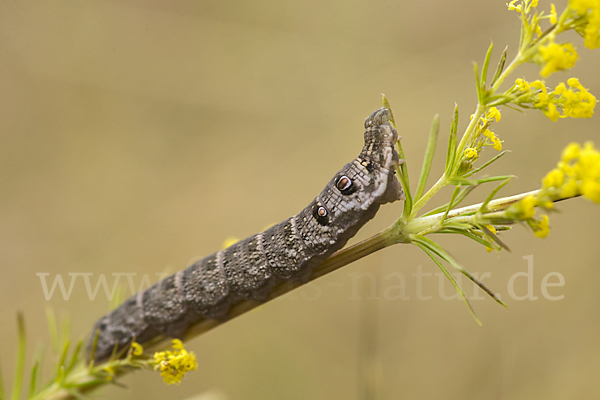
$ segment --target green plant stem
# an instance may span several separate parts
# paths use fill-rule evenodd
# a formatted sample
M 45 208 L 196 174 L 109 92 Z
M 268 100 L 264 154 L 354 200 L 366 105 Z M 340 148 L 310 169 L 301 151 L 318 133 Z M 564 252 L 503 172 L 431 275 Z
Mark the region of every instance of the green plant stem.
M 339 269 L 370 254 L 398 243 L 410 243 L 412 237 L 416 234 L 422 235 L 435 232 L 431 228 L 442 222 L 446 211 L 432 215 L 418 218 L 406 223 L 400 218 L 388 228 L 365 240 L 340 251 L 333 255 L 313 270 L 307 282 L 282 282 L 273 289 L 267 301 L 273 300 L 307 283 Z M 31 400 L 77 400 L 84 394 L 96 388 L 112 382 L 100 379 L 92 374 L 100 370 L 107 364 L 102 364 L 95 367 L 90 371 L 85 364 L 81 363 L 63 382 L 54 382 L 31 398 Z M 186 341 L 202 334 L 226 322 L 221 320 L 207 319 L 196 324 L 187 331 L 185 337 Z M 530 194 L 535 194 L 539 191 L 533 191 L 490 201 L 487 207 L 493 211 L 501 211 Z M 227 315 L 229 320 L 240 316 L 265 303 L 249 300 L 244 300 L 232 307 Z M 446 218 L 452 218 L 462 215 L 476 213 L 483 203 L 480 203 L 448 211 Z M 144 344 L 145 352 L 166 348 L 171 338 L 159 337 L 150 343 Z M 130 372 L 133 368 L 118 370 L 119 366 L 128 367 L 124 360 L 114 360 L 111 365 L 117 370 L 115 378 Z
M 456 171 L 460 165 L 460 159 L 467 145 L 471 139 L 474 133 L 482 115 L 484 114 L 488 107 L 482 104 L 478 104 L 476 109 L 471 119 L 469 124 L 466 129 L 457 148 L 456 153 L 457 157 L 453 172 L 457 172 Z
M 445 176 L 441 176 L 438 180 L 417 202 L 413 205 L 412 211 L 410 215 L 407 219 L 407 221 L 413 220 L 416 216 L 419 210 L 440 190 L 448 184 L 448 180 Z
M 432 215 L 418 218 L 410 222 L 405 225 L 405 231 L 410 234 L 417 234 L 424 235 L 433 233 L 438 229 L 434 229 L 441 220 L 442 213 Z M 492 211 L 501 211 L 506 209 L 511 205 L 521 200 L 528 195 L 536 195 L 541 191 L 538 190 L 527 192 L 490 201 L 487 205 L 487 208 Z M 475 214 L 484 203 L 478 203 L 448 212 L 447 218 L 454 218 L 453 221 L 458 222 L 471 222 L 472 218 L 471 214 Z M 465 217 L 455 218 L 465 214 Z
M 17 316 L 18 330 L 18 341 L 17 358 L 15 375 L 12 394 L 12 400 L 18 400 L 20 396 L 22 385 L 24 369 L 25 360 L 26 338 L 25 329 L 25 325 L 23 315 L 19 312 Z
M 499 87 L 510 74 L 519 66 L 524 62 L 524 58 L 521 52 L 517 54 L 517 55 L 503 71 L 498 78 L 490 88 L 490 95 L 494 95 L 498 90 Z
M 398 243 L 409 243 L 411 234 L 419 233 L 439 223 L 445 212 L 419 218 L 407 223 L 396 221 L 390 227 L 363 241 L 337 252 L 320 265 L 315 268 L 307 281 L 312 281 L 375 252 Z M 533 191 L 490 201 L 487 208 L 494 211 L 503 210 L 528 195 L 537 193 L 539 191 Z M 189 329 L 186 333 L 185 339 L 188 340 L 224 323 L 226 321 L 208 320 L 203 320 Z M 232 307 L 228 315 L 228 320 L 239 316 L 265 303 L 249 300 L 245 300 Z M 267 301 L 272 300 L 304 284 L 300 282 L 283 282 L 273 289 Z M 476 204 L 449 211 L 446 218 L 450 218 L 465 214 L 475 213 L 481 207 L 482 203 Z M 159 346 L 161 341 L 153 345 Z

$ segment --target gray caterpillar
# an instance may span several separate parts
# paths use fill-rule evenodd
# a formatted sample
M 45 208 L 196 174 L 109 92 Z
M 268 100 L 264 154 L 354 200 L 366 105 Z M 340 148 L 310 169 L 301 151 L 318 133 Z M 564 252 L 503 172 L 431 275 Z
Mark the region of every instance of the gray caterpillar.
M 138 343 L 144 343 L 159 335 L 181 338 L 189 326 L 203 319 L 225 318 L 230 307 L 243 299 L 265 301 L 272 287 L 284 280 L 306 280 L 314 268 L 347 243 L 364 224 L 374 217 L 381 204 L 404 199 L 402 188 L 395 176 L 395 168 L 400 161 L 394 148 L 398 135 L 389 122 L 390 114 L 386 108 L 381 108 L 365 119 L 364 146 L 359 156 L 340 170 L 313 201 L 297 215 L 201 260 L 131 297 L 115 310 L 99 319 L 93 330 L 88 348 L 88 354 L 93 346 L 95 333 L 99 331 L 94 358 L 96 362 L 106 359 L 112 354 L 114 348 L 121 349 L 129 345 L 134 337 Z

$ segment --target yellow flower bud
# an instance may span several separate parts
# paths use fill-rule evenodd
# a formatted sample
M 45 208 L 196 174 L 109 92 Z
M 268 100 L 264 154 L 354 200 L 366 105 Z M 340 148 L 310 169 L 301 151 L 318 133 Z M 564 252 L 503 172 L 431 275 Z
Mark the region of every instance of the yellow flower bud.
M 548 235 L 550 231 L 549 224 L 549 219 L 547 215 L 543 215 L 542 220 L 538 221 L 537 221 L 533 224 L 534 234 L 535 236 L 540 238 L 544 238 Z
M 565 182 L 565 177 L 563 172 L 557 168 L 555 168 L 546 174 L 542 181 L 543 187 L 546 188 L 555 187 L 559 187 Z

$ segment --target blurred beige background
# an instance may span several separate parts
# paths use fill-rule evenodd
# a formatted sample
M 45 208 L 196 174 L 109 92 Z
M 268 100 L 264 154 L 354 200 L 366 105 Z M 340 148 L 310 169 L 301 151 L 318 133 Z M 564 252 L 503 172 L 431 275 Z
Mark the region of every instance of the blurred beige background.
M 16 339 L 16 311 L 26 314 L 30 359 L 36 343 L 49 342 L 44 313 L 47 305 L 72 318 L 72 337 L 87 337 L 94 321 L 108 309 L 103 289 L 90 301 L 81 277 L 66 302 L 58 291 L 46 302 L 38 273 L 49 273 L 49 284 L 60 273 L 69 284 L 69 273 L 94 273 L 92 284 L 102 274 L 135 273 L 136 287 L 145 273 L 155 281 L 157 273 L 173 272 L 219 249 L 226 236 L 245 237 L 300 211 L 361 147 L 363 118 L 380 106 L 382 91 L 388 96 L 399 124 L 411 176 L 415 184 L 432 115 L 441 113 L 441 151 L 431 177 L 439 176 L 454 101 L 460 105 L 462 129 L 475 107 L 472 61 L 481 62 L 491 39 L 496 44 L 495 61 L 506 44 L 514 56 L 520 27 L 516 14 L 506 11 L 506 1 L 324 1 L 53 1 L 3 0 L 0 4 L 0 319 L 0 356 L 5 382 L 12 382 Z M 520 226 L 502 237 L 513 252 L 490 253 L 458 236 L 438 238 L 470 271 L 492 274 L 484 281 L 512 307 L 509 313 L 489 299 L 472 301 L 484 326 L 479 329 L 461 301 L 442 299 L 437 275 L 424 278 L 422 293 L 432 299 L 419 301 L 414 272 L 440 272 L 418 249 L 401 245 L 379 252 L 191 341 L 188 347 L 197 353 L 199 368 L 178 387 L 166 387 L 158 375 L 143 371 L 122 379 L 127 388 L 106 388 L 99 398 L 186 398 L 207 392 L 220 399 L 469 399 L 594 398 L 600 390 L 598 227 L 600 208 L 583 199 L 562 202 L 551 219 L 552 235 L 542 241 Z M 554 166 L 563 147 L 571 141 L 598 140 L 598 119 L 549 121 L 540 112 L 503 111 L 502 121 L 493 128 L 511 152 L 488 172 L 519 175 L 501 194 L 507 195 L 537 188 L 543 174 Z M 576 75 L 598 97 L 600 54 L 583 48 L 581 40 L 573 36 L 581 57 L 575 71 L 551 76 L 550 85 Z M 517 301 L 508 295 L 510 276 L 528 269 L 524 257 L 534 256 L 533 293 L 539 299 Z M 364 239 L 389 225 L 402 210 L 401 203 L 386 206 L 355 240 Z M 550 302 L 541 293 L 542 278 L 553 271 L 564 275 L 565 286 L 548 288 L 551 295 L 565 298 Z M 407 300 L 383 298 L 398 281 L 398 272 L 405 276 Z M 513 76 L 536 80 L 538 68 L 530 65 Z M 374 297 L 358 277 L 364 272 L 375 279 Z M 526 278 L 515 280 L 518 295 L 527 293 Z M 471 202 L 479 201 L 487 190 L 478 189 Z M 467 283 L 463 285 L 472 298 L 477 292 Z M 444 284 L 445 296 L 452 294 L 451 285 Z

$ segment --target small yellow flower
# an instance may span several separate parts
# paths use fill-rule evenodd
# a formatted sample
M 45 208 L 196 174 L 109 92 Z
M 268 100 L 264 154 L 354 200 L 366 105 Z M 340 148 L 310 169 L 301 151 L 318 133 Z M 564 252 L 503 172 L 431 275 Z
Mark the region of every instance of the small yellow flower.
M 552 2 L 551 5 L 551 10 L 549 18 L 551 24 L 556 24 L 557 22 L 557 15 L 555 6 Z
M 112 380 L 114 377 L 116 373 L 116 371 L 114 367 L 109 365 L 103 368 L 104 371 L 107 372 L 106 380 Z
M 194 352 L 187 352 L 184 348 L 183 343 L 178 339 L 173 339 L 172 344 L 173 350 L 155 353 L 153 360 L 155 370 L 160 370 L 165 383 L 169 384 L 178 384 L 186 372 L 197 369 L 197 364 Z
M 136 342 L 134 342 L 131 344 L 132 354 L 136 356 L 142 355 L 143 351 L 143 347 L 138 343 Z
M 493 144 L 493 148 L 498 151 L 501 151 L 502 149 L 502 141 L 500 140 L 495 136 L 494 136 L 489 139 L 491 140 Z
M 579 187 L 576 180 L 572 179 L 568 179 L 566 183 L 562 186 L 560 194 L 562 198 L 570 198 L 575 196 L 578 195 L 579 191 Z
M 579 158 L 581 148 L 579 144 L 580 143 L 572 142 L 563 150 L 561 158 L 563 162 L 567 163 L 576 159 Z
M 534 89 L 539 92 L 536 95 L 536 101 L 534 105 L 537 108 L 542 108 L 548 104 L 548 94 L 546 86 L 544 82 L 539 80 L 535 80 L 529 84 L 530 89 Z
M 548 210 L 554 209 L 554 203 L 552 201 L 548 200 L 541 203 L 540 206 Z
M 528 195 L 518 202 L 510 206 L 506 211 L 509 218 L 520 220 L 526 220 L 532 218 L 535 213 L 535 208 L 537 201 L 536 197 L 532 195 Z
M 468 158 L 476 159 L 478 157 L 478 153 L 476 149 L 474 148 L 466 148 L 465 151 L 465 157 Z
M 556 122 L 561 115 L 560 114 L 555 104 L 553 103 L 547 103 L 546 108 L 542 110 L 547 117 L 554 122 Z
M 549 219 L 547 215 L 543 215 L 541 220 L 537 221 L 532 221 L 530 224 L 534 231 L 534 235 L 537 237 L 541 238 L 545 238 L 550 232 L 549 223 Z
M 510 11 L 516 11 L 519 13 L 521 12 L 522 6 L 521 4 L 520 4 L 516 6 L 514 4 L 519 0 L 512 0 L 511 2 L 507 4 L 509 12 Z
M 497 138 L 493 132 L 487 129 L 483 132 L 484 136 L 488 138 L 491 143 L 492 146 L 495 150 L 500 151 L 502 150 L 502 141 L 498 138 Z M 487 142 L 486 145 L 488 145 Z
M 596 150 L 591 142 L 587 142 L 584 146 L 580 153 L 578 163 L 573 167 L 581 179 L 581 194 L 597 203 L 600 203 L 600 152 Z
M 583 180 L 581 189 L 582 195 L 596 203 L 600 203 L 600 182 L 597 180 Z
M 536 198 L 532 195 L 528 195 L 521 201 L 522 209 L 522 218 L 526 219 L 534 216 L 535 212 Z
M 540 26 L 536 24 L 535 31 L 539 38 L 541 36 L 543 32 Z
M 494 226 L 492 225 L 486 225 L 485 227 L 491 231 L 495 236 L 497 232 Z M 486 246 L 487 253 L 493 251 L 493 249 L 489 247 Z
M 495 119 L 496 122 L 500 121 L 501 117 L 501 114 L 499 110 L 495 107 L 491 107 L 486 113 L 486 117 L 485 118 L 489 120 L 494 119 Z
M 557 168 L 554 169 L 547 173 L 545 177 L 543 178 L 542 183 L 544 188 L 548 188 L 555 187 L 557 188 L 563 185 L 565 178 L 564 172 Z
M 543 67 L 540 73 L 541 76 L 546 77 L 555 72 L 567 69 L 572 68 L 577 60 L 578 56 L 573 45 L 571 43 L 559 44 L 553 42 L 544 46 L 540 46 L 539 53 L 543 61 Z
M 528 82 L 521 78 L 517 78 L 515 81 L 515 84 L 519 90 L 525 93 L 530 92 L 530 88 Z

